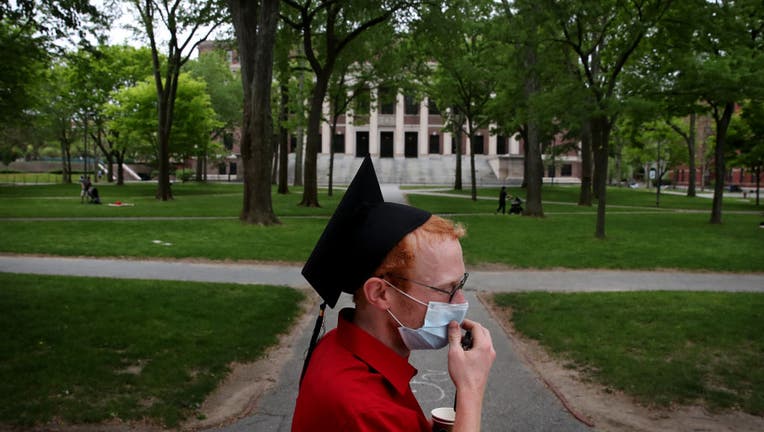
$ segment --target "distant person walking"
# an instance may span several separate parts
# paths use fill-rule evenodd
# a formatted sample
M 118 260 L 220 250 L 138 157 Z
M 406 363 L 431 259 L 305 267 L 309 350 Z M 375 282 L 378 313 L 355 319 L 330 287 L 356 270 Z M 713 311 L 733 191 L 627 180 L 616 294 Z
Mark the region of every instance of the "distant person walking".
M 506 202 L 507 194 L 506 187 L 502 186 L 500 191 L 499 198 L 499 204 L 496 213 L 500 212 L 501 210 L 502 214 L 506 214 Z
M 81 203 L 84 203 L 87 198 L 89 198 L 89 194 L 88 194 L 91 184 L 89 176 L 85 176 L 81 175 L 79 180 L 81 187 Z

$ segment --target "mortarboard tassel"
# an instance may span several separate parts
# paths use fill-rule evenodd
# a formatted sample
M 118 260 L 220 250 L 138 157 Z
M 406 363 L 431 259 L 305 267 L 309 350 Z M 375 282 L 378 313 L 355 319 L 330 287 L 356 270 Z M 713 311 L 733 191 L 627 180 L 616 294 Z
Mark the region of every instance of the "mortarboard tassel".
M 324 302 L 320 305 L 320 310 L 312 333 L 308 349 L 304 362 L 301 374 L 300 381 L 300 386 L 305 374 L 318 338 L 318 335 L 322 326 L 326 307 L 328 303 Z

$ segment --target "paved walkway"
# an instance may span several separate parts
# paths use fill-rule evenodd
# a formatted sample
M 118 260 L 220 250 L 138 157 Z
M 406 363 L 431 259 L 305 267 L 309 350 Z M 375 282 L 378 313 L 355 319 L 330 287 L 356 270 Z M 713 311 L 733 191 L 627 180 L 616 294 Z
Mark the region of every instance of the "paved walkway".
M 520 431 L 585 431 L 590 429 L 575 419 L 518 355 L 514 342 L 494 321 L 476 295 L 476 290 L 492 292 L 525 291 L 548 291 L 561 292 L 586 291 L 684 290 L 764 292 L 764 274 L 735 274 L 621 271 L 547 271 L 514 270 L 510 271 L 471 271 L 466 297 L 470 303 L 469 317 L 484 324 L 492 333 L 497 356 L 486 393 L 482 429 L 489 432 Z M 285 285 L 300 288 L 308 287 L 297 266 L 179 261 L 95 259 L 0 255 L 0 272 L 95 276 L 115 278 L 131 278 Z M 296 337 L 283 364 L 279 378 L 271 390 L 258 400 L 253 414 L 223 428 L 211 429 L 207 432 L 289 431 L 302 363 L 315 315 L 304 317 L 295 329 Z M 453 405 L 454 390 L 447 373 L 446 350 L 414 352 L 410 360 L 419 371 L 411 386 L 426 413 L 434 407 Z M 350 296 L 343 294 L 336 308 L 328 311 L 326 321 L 327 330 L 336 324 L 336 312 L 350 304 Z M 403 202 L 404 198 L 398 188 L 382 186 L 387 201 Z

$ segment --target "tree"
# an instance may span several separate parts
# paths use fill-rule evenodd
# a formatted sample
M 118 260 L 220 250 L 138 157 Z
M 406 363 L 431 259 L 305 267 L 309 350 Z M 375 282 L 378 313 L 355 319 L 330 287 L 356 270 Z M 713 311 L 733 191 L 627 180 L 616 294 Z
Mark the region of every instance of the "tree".
M 208 38 L 224 21 L 223 11 L 218 2 L 197 0 L 130 0 L 139 16 L 140 22 L 148 39 L 152 54 L 153 75 L 156 89 L 157 105 L 157 136 L 159 171 L 158 184 L 156 198 L 165 201 L 172 198 L 169 179 L 170 172 L 169 155 L 170 137 L 172 130 L 180 69 L 190 58 L 197 45 Z M 165 56 L 161 56 L 156 29 L 159 24 L 169 32 Z
M 741 114 L 737 117 L 738 121 L 734 122 L 734 117 L 730 129 L 730 147 L 734 151 L 733 162 L 751 170 L 756 180 L 756 206 L 760 205 L 760 185 L 762 170 L 764 167 L 764 102 L 758 101 L 747 101 L 743 104 Z
M 338 2 L 334 0 L 320 0 L 316 2 L 309 0 L 283 0 L 294 14 L 283 13 L 281 18 L 301 34 L 304 54 L 315 75 L 315 81 L 310 100 L 310 107 L 308 119 L 308 136 L 305 157 L 303 198 L 299 205 L 311 207 L 319 207 L 317 187 L 317 156 L 320 143 L 320 127 L 323 115 L 322 110 L 330 79 L 339 56 L 351 43 L 367 30 L 388 20 L 397 14 L 410 8 L 413 2 L 407 0 L 375 0 Z
M 227 63 L 222 50 L 215 50 L 198 55 L 198 59 L 189 61 L 184 67 L 191 75 L 205 82 L 207 91 L 210 96 L 211 102 L 216 115 L 216 120 L 222 125 L 213 132 L 212 140 L 226 141 L 241 124 L 243 105 L 243 92 L 240 74 L 231 70 Z M 206 165 L 207 155 L 203 155 L 205 157 L 197 159 L 196 181 L 206 181 Z
M 82 121 L 92 122 L 93 128 L 88 128 L 89 138 L 101 151 L 106 160 L 106 174 L 108 181 L 112 181 L 114 164 L 117 158 L 121 161 L 118 165 L 117 185 L 124 184 L 122 165 L 124 154 L 118 158 L 119 154 L 123 149 L 110 139 L 113 135 L 107 130 L 108 117 L 105 111 L 114 93 L 123 88 L 133 86 L 151 76 L 151 54 L 149 48 L 135 48 L 128 46 L 115 46 L 102 45 L 89 49 L 81 49 L 67 57 L 74 71 L 72 86 L 80 107 Z
M 686 153 L 680 138 L 672 129 L 671 125 L 661 119 L 653 122 L 641 125 L 632 137 L 636 148 L 642 153 L 642 160 L 649 161 L 651 166 L 650 170 L 654 172 L 654 179 L 651 179 L 656 189 L 656 207 L 660 207 L 660 193 L 664 175 L 668 173 L 671 169 L 686 161 Z
M 497 70 L 501 77 L 496 103 L 495 117 L 502 130 L 509 134 L 520 133 L 524 147 L 524 171 L 523 186 L 527 189 L 525 215 L 543 216 L 542 195 L 542 186 L 544 174 L 543 153 L 553 154 L 570 148 L 558 142 L 563 135 L 579 128 L 574 114 L 584 109 L 578 107 L 586 98 L 572 92 L 576 84 L 564 62 L 566 52 L 552 42 L 559 31 L 543 12 L 537 2 L 520 0 L 511 3 L 505 0 L 502 4 L 502 17 L 496 28 L 502 30 L 498 38 L 503 42 L 500 54 L 505 67 Z M 575 121 L 569 120 L 573 114 Z M 586 183 L 585 175 L 582 184 Z
M 332 197 L 334 167 L 335 145 L 334 140 L 337 136 L 337 125 L 340 116 L 345 115 L 347 125 L 350 121 L 355 125 L 367 122 L 372 102 L 371 87 L 401 88 L 406 77 L 410 77 L 407 73 L 401 57 L 400 40 L 388 21 L 366 31 L 339 56 L 327 89 L 327 97 L 329 104 L 329 115 L 326 120 L 330 127 L 331 143 L 330 149 L 328 195 Z
M 588 125 L 591 136 L 595 171 L 594 188 L 598 203 L 595 237 L 605 238 L 606 191 L 609 154 L 609 139 L 611 130 L 619 111 L 616 89 L 622 71 L 643 39 L 653 32 L 671 4 L 671 0 L 653 0 L 637 2 L 614 0 L 605 2 L 580 0 L 570 0 L 561 2 L 545 1 L 542 7 L 558 25 L 562 35 L 558 41 L 573 52 L 577 58 L 582 82 L 589 92 L 594 108 L 588 119 Z
M 160 156 L 158 152 L 157 139 L 156 93 L 151 81 L 143 81 L 132 87 L 126 87 L 113 94 L 113 101 L 106 109 L 107 116 L 111 119 L 107 125 L 117 150 L 118 170 L 122 171 L 122 163 L 126 153 L 141 157 L 152 156 L 157 163 Z M 169 155 L 181 159 L 200 154 L 209 145 L 211 132 L 220 125 L 215 119 L 215 113 L 205 87 L 205 83 L 194 79 L 189 74 L 180 74 L 178 85 L 178 101 L 175 107 L 175 125 L 170 136 Z
M 43 99 L 39 90 L 44 82 L 49 61 L 49 57 L 43 49 L 42 44 L 29 28 L 20 27 L 2 19 L 0 23 L 0 43 L 6 61 L 0 62 L 0 150 L 3 162 L 8 163 L 17 158 L 26 155 L 26 148 L 32 133 L 27 133 L 29 124 L 33 122 L 35 112 Z
M 726 168 L 725 155 L 727 151 L 727 132 L 737 105 L 746 99 L 761 100 L 764 96 L 764 79 L 760 73 L 764 68 L 764 29 L 763 25 L 764 11 L 756 0 L 723 0 L 712 2 L 698 0 L 683 2 L 674 11 L 671 22 L 676 24 L 671 29 L 672 41 L 677 47 L 671 63 L 675 69 L 670 76 L 674 77 L 671 90 L 674 94 L 694 96 L 709 111 L 715 122 L 714 175 L 714 196 L 710 220 L 712 224 L 722 224 L 722 206 Z
M 491 39 L 489 30 L 494 23 L 490 18 L 494 13 L 491 2 L 474 2 L 452 1 L 445 5 L 437 5 L 425 9 L 416 35 L 415 44 L 424 50 L 422 57 L 433 63 L 431 76 L 425 78 L 428 95 L 436 100 L 438 105 L 452 108 L 446 116 L 454 128 L 458 128 L 467 135 L 470 151 L 471 197 L 477 201 L 475 159 L 475 141 L 478 130 L 486 128 L 489 124 L 488 109 L 497 86 L 497 68 L 490 60 L 496 49 L 496 42 Z M 461 139 L 457 143 L 457 150 L 461 145 Z M 457 166 L 457 172 L 462 171 Z
M 42 113 L 35 103 L 40 102 L 40 109 L 48 111 L 47 99 L 39 99 L 35 96 L 45 97 L 39 87 L 45 81 L 43 69 L 48 65 L 54 55 L 63 53 L 62 45 L 74 45 L 89 46 L 88 36 L 100 37 L 99 31 L 106 27 L 106 18 L 88 0 L 19 0 L 0 2 L 0 43 L 4 56 L 0 70 L 0 148 L 5 158 L 25 153 L 26 141 L 37 136 L 29 131 L 29 126 L 37 115 Z M 55 44 L 63 40 L 67 44 Z
M 264 0 L 257 2 L 242 0 L 229 0 L 228 5 L 232 17 L 237 39 L 242 68 L 242 83 L 244 91 L 244 108 L 242 124 L 241 152 L 244 166 L 244 197 L 240 220 L 251 224 L 270 225 L 279 223 L 272 206 L 270 175 L 272 159 L 273 120 L 271 110 L 271 88 L 273 69 L 274 47 L 278 22 L 279 0 Z
M 3 55 L 5 59 L 0 66 L 0 125 L 10 125 L 20 118 L 27 109 L 34 107 L 36 101 L 34 88 L 42 78 L 44 68 L 48 62 L 48 56 L 41 45 L 40 38 L 34 35 L 30 29 L 13 24 L 4 19 L 0 23 L 0 44 L 3 48 Z

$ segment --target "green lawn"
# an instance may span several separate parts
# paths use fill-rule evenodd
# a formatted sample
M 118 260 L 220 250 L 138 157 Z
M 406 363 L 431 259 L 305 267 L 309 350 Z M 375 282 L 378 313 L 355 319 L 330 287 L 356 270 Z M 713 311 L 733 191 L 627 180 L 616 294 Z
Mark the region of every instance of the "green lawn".
M 5 184 L 9 183 L 16 184 L 16 183 L 23 184 L 62 183 L 62 174 L 44 173 L 2 172 L 0 172 L 0 184 Z
M 266 286 L 23 275 L 0 273 L 0 424 L 32 425 L 57 419 L 70 423 L 93 423 L 111 419 L 138 420 L 145 418 L 171 427 L 193 414 L 205 398 L 225 376 L 230 362 L 251 362 L 260 357 L 295 320 L 304 294 L 290 288 Z
M 79 217 L 224 217 L 237 218 L 241 210 L 243 198 L 243 185 L 233 183 L 214 183 L 202 184 L 189 182 L 172 185 L 174 200 L 163 202 L 155 199 L 156 184 L 130 184 L 123 186 L 104 184 L 97 185 L 103 205 L 81 204 L 79 185 L 9 186 L 0 186 L 0 218 Z M 288 195 L 277 194 L 275 188 L 272 197 L 274 212 L 279 216 L 327 216 L 332 214 L 342 195 L 336 194 L 329 198 L 324 190 L 318 195 L 322 208 L 309 208 L 298 206 L 302 196 L 302 188 L 291 188 Z M 119 201 L 133 206 L 115 207 L 107 205 Z
M 466 259 L 469 265 L 497 263 L 516 268 L 560 268 L 669 269 L 731 271 L 737 272 L 764 271 L 764 231 L 757 226 L 761 218 L 754 215 L 727 215 L 723 225 L 708 225 L 706 216 L 698 214 L 619 214 L 608 216 L 608 239 L 599 241 L 593 237 L 594 215 L 571 215 L 551 216 L 541 219 L 489 215 L 453 217 L 467 227 L 468 235 L 462 240 Z M 199 257 L 216 260 L 250 260 L 304 262 L 325 226 L 326 218 L 284 218 L 281 225 L 273 227 L 247 226 L 236 220 L 171 220 L 149 221 L 132 220 L 94 221 L 0 221 L 0 252 L 106 257 L 113 256 L 179 258 Z
M 611 210 L 618 211 L 624 206 L 634 208 L 625 210 L 637 211 L 652 210 L 658 211 L 683 209 L 688 210 L 707 211 L 710 216 L 712 202 L 709 198 L 697 197 L 691 198 L 681 195 L 662 193 L 660 199 L 660 206 L 656 208 L 656 195 L 654 190 L 636 189 L 612 187 L 608 189 L 606 200 L 608 206 Z M 579 186 L 551 186 L 545 185 L 542 190 L 542 197 L 545 212 L 549 210 L 582 211 L 596 211 L 596 199 L 592 207 L 578 207 Z M 479 198 L 491 198 L 487 200 L 481 199 L 471 205 L 463 204 L 456 204 L 459 212 L 495 212 L 498 202 L 499 188 L 482 188 L 477 190 Z M 764 206 L 755 207 L 755 196 L 744 199 L 736 197 L 725 196 L 723 202 L 723 210 L 730 211 L 764 211 Z M 416 195 L 413 191 L 409 198 L 412 205 L 427 205 L 431 203 L 440 203 L 448 206 L 435 211 L 448 213 L 456 211 L 450 201 L 423 195 Z M 525 203 L 526 195 L 526 190 L 519 188 L 507 188 L 509 196 L 520 196 Z M 468 197 L 472 194 L 468 187 L 461 191 L 449 190 L 441 193 L 456 194 Z
M 637 292 L 633 293 L 589 293 L 567 294 L 533 293 L 495 295 L 494 300 L 511 319 L 517 329 L 525 335 L 538 341 L 569 367 L 582 371 L 588 377 L 609 388 L 624 391 L 645 405 L 702 404 L 715 411 L 731 408 L 755 415 L 764 416 L 764 294 L 737 293 Z

